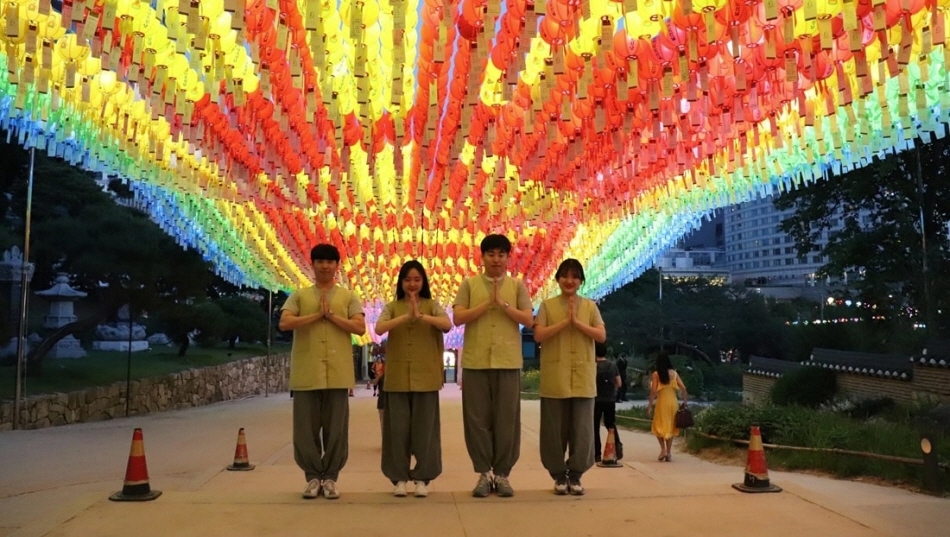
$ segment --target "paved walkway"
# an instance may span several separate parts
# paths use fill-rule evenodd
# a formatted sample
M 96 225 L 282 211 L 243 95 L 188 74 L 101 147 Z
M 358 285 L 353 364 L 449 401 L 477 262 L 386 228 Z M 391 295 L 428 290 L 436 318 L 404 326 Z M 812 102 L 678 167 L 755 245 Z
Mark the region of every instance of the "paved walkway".
M 452 384 L 442 394 L 444 474 L 431 484 L 428 499 L 391 497 L 391 486 L 379 470 L 380 436 L 374 398 L 360 388 L 351 402 L 350 459 L 340 478 L 341 500 L 301 500 L 304 478 L 293 462 L 291 439 L 291 403 L 286 393 L 155 415 L 32 431 L 0 433 L 0 536 L 259 536 L 411 535 L 416 536 L 620 536 L 624 535 L 781 536 L 817 535 L 854 536 L 946 536 L 950 525 L 950 501 L 892 488 L 772 471 L 771 480 L 786 490 L 778 494 L 741 494 L 729 486 L 742 479 L 742 469 L 709 463 L 679 452 L 672 463 L 654 462 L 659 447 L 647 433 L 623 432 L 626 456 L 622 469 L 592 469 L 583 480 L 588 492 L 584 497 L 554 496 L 538 455 L 539 402 L 523 402 L 522 456 L 511 477 L 516 497 L 476 499 L 469 496 L 475 480 L 463 443 L 460 394 Z M 142 427 L 151 487 L 165 493 L 154 502 L 110 503 L 108 496 L 122 487 L 133 427 Z M 239 427 L 245 427 L 250 458 L 257 468 L 249 472 L 228 472 Z

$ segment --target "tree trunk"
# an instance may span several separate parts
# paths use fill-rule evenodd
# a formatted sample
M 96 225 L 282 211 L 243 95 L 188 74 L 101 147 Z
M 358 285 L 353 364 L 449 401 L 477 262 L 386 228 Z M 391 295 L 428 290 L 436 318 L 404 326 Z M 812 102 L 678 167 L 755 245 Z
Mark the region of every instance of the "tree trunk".
M 98 311 L 92 316 L 72 322 L 57 329 L 46 337 L 36 348 L 32 350 L 27 358 L 27 363 L 26 372 L 28 376 L 40 376 L 42 372 L 42 366 L 45 355 L 61 340 L 67 336 L 80 332 L 92 329 L 107 319 L 113 311 L 108 308 Z
M 232 350 L 236 348 L 236 342 L 238 338 L 236 337 L 232 337 L 228 339 L 229 343 L 228 350 Z

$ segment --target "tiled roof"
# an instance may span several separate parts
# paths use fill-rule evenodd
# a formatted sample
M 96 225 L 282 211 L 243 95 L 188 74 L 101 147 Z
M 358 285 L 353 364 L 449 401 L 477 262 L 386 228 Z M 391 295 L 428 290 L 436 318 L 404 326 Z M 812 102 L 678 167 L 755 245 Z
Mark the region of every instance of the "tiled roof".
M 791 361 L 762 357 L 754 355 L 750 357 L 749 364 L 745 372 L 749 374 L 777 378 L 788 372 L 801 367 L 800 363 Z
M 818 348 L 813 348 L 810 360 L 803 363 L 807 365 L 831 369 L 835 371 L 904 380 L 910 380 L 912 373 L 912 366 L 908 361 L 906 355 L 869 353 Z
M 911 362 L 919 365 L 937 367 L 950 367 L 950 340 L 932 340 L 927 342 L 920 355 L 910 357 Z

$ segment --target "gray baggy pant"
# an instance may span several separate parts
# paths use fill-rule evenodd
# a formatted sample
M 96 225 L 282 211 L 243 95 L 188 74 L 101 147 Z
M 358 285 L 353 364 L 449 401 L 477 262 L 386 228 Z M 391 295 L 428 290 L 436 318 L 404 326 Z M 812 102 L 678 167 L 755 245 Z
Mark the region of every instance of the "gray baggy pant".
M 293 391 L 293 441 L 295 462 L 304 471 L 306 480 L 318 479 L 323 480 L 328 479 L 336 481 L 340 471 L 346 464 L 348 456 L 348 433 L 349 411 L 348 389 L 324 389 L 326 390 Z
M 422 481 L 426 483 L 438 477 L 442 473 L 439 392 L 386 392 L 385 397 L 383 419 L 381 468 L 384 475 L 394 483 L 402 481 Z M 411 459 L 414 455 L 416 463 L 414 468 L 410 468 Z
M 594 407 L 594 398 L 574 398 L 558 399 L 541 397 L 541 416 L 539 440 L 541 462 L 554 479 L 562 478 L 568 471 L 572 477 L 579 477 L 594 465 L 593 424 L 591 418 Z M 569 453 L 565 462 L 565 452 Z
M 499 476 L 508 476 L 520 455 L 521 426 L 520 413 L 520 391 L 521 371 L 517 369 L 465 369 L 463 371 L 463 386 L 462 393 L 465 443 L 476 473 L 485 473 L 492 471 Z

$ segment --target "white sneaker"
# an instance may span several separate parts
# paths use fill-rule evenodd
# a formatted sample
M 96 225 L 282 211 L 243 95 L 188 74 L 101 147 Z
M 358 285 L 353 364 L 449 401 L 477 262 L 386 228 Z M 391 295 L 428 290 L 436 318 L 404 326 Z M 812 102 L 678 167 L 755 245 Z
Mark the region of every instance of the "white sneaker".
M 424 498 L 428 496 L 428 492 L 427 487 L 424 481 L 418 481 L 414 481 L 415 486 L 414 495 L 416 497 Z
M 321 483 L 324 496 L 327 499 L 339 499 L 339 493 L 336 487 L 335 481 L 330 479 L 326 479 Z
M 396 497 L 407 497 L 406 481 L 400 481 L 396 483 L 394 488 L 393 495 Z
M 306 487 L 302 494 L 303 498 L 308 499 L 314 499 L 318 497 L 320 493 L 321 489 L 321 483 L 319 479 L 313 479 L 308 482 Z

